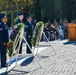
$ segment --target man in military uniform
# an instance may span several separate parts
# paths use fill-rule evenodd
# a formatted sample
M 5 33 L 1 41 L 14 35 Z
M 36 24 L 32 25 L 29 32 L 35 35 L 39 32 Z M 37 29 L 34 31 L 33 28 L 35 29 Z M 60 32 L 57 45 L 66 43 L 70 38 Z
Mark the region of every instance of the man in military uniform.
M 16 23 L 16 24 L 21 23 L 24 17 L 24 14 L 21 12 L 19 12 L 18 15 L 18 19 Z
M 6 60 L 7 47 L 7 42 L 9 41 L 8 28 L 6 24 L 7 20 L 7 18 L 5 14 L 1 14 L 0 19 L 1 20 L 0 27 L 0 45 L 1 57 L 1 67 L 7 67 Z
M 32 48 L 31 40 L 32 38 L 33 30 L 32 19 L 30 15 L 27 15 L 26 17 L 27 21 L 25 25 L 26 27 L 26 39 L 30 47 Z M 27 47 L 27 54 L 28 54 L 32 53 L 28 46 Z
M 17 24 L 21 23 L 24 17 L 23 13 L 21 12 L 19 12 L 18 15 L 18 19 L 16 23 Z M 21 41 L 20 51 L 19 49 L 19 54 L 23 53 L 22 52 L 22 43 Z

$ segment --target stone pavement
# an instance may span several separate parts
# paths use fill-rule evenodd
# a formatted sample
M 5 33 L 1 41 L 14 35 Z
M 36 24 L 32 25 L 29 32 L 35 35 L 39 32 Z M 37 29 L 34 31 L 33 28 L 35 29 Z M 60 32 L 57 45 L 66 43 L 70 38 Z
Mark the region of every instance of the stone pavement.
M 57 55 L 55 54 L 50 45 L 47 45 L 49 43 L 44 43 L 46 44 L 42 46 L 45 47 L 45 46 L 48 48 L 46 49 L 45 50 L 40 52 L 40 53 L 37 54 L 38 60 L 39 58 L 40 64 L 41 64 L 43 68 L 40 68 L 40 67 L 35 58 L 32 57 L 26 60 L 21 64 L 13 69 L 13 70 L 8 73 L 8 75 L 76 75 L 76 44 L 73 42 L 68 42 L 67 40 L 59 41 L 61 40 L 58 40 L 51 42 L 52 47 L 53 47 L 57 54 Z

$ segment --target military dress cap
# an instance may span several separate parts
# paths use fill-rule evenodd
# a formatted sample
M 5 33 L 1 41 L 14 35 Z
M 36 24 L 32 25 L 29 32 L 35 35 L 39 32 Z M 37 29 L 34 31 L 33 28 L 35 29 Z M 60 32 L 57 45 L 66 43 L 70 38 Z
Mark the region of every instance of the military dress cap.
M 23 12 L 19 12 L 17 15 L 19 16 L 24 15 Z
M 24 18 L 27 19 L 32 16 L 28 15 Z
M 0 15 L 0 21 L 3 17 L 4 19 L 4 16 L 7 16 L 3 13 L 1 14 Z

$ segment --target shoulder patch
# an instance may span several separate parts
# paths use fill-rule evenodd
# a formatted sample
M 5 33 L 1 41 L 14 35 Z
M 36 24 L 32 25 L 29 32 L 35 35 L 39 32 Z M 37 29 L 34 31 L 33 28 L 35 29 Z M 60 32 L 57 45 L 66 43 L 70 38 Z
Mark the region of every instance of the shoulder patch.
M 2 29 L 4 28 L 0 28 L 0 31 L 4 30 Z
M 24 26 L 27 28 L 28 28 L 28 25 Z

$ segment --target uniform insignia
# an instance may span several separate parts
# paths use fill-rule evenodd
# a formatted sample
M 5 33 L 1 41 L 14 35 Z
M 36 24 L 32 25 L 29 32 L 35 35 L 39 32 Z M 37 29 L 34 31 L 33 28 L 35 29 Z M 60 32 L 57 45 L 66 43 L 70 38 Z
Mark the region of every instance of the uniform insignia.
M 26 25 L 26 28 L 28 28 L 28 25 Z
M 2 29 L 4 28 L 0 28 L 0 31 L 4 30 Z
M 0 24 L 1 26 L 1 22 Z

